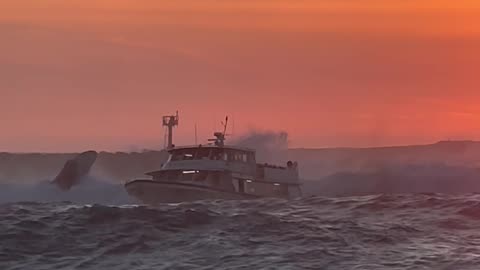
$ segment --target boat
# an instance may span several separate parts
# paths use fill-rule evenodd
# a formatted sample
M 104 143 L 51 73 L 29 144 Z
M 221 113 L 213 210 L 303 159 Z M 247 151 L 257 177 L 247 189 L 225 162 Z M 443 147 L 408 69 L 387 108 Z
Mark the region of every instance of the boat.
M 211 143 L 204 145 L 184 146 L 176 147 L 171 142 L 171 133 L 169 137 L 168 158 L 159 170 L 146 173 L 150 178 L 146 179 L 135 179 L 125 183 L 125 187 L 128 194 L 145 204 L 176 203 L 203 200 L 244 200 L 268 197 L 290 199 L 302 196 L 297 162 L 288 161 L 285 166 L 278 166 L 271 164 L 256 162 L 256 150 L 232 145 L 225 145 L 227 116 L 224 132 L 214 132 L 214 139 L 208 139 Z

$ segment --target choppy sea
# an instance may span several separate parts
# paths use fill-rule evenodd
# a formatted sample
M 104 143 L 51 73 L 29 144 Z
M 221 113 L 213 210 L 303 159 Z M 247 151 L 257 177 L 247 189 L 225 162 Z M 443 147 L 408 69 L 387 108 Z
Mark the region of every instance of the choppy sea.
M 291 201 L 272 199 L 245 201 L 205 201 L 192 203 L 168 204 L 153 207 L 136 204 L 120 194 L 121 190 L 104 188 L 95 194 L 82 192 L 58 197 L 55 192 L 38 191 L 38 187 L 13 200 L 12 194 L 20 194 L 18 190 L 7 190 L 3 187 L 0 209 L 0 270 L 39 269 L 45 270 L 62 269 L 279 269 L 480 269 L 480 195 L 405 194 L 331 198 L 315 196 Z M 89 202 L 89 196 L 96 197 Z

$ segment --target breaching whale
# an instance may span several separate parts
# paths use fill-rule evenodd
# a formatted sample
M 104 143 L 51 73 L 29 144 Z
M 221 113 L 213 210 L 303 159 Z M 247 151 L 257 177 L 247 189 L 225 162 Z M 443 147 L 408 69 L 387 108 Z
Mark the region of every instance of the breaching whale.
M 52 183 L 56 185 L 61 189 L 65 191 L 69 190 L 75 185 L 79 183 L 82 178 L 88 174 L 98 155 L 96 151 L 87 151 L 80 154 L 74 158 L 66 162 L 63 168 L 60 172 L 54 179 Z

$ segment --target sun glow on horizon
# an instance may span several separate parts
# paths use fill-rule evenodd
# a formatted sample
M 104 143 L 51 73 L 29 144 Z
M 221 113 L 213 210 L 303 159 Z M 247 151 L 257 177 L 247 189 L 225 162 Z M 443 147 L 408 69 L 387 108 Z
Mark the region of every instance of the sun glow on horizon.
M 7 0 L 0 10 L 0 30 L 2 34 L 0 45 L 0 122 L 2 129 L 0 136 L 0 150 L 30 149 L 41 144 L 43 149 L 75 149 L 86 144 L 113 150 L 125 145 L 155 145 L 162 134 L 159 116 L 180 109 L 184 115 L 177 134 L 179 142 L 191 142 L 193 125 L 200 124 L 203 138 L 209 136 L 222 115 L 236 113 L 236 133 L 246 133 L 253 129 L 283 130 L 289 133 L 295 147 L 386 145 L 433 141 L 451 138 L 480 139 L 479 83 L 476 72 L 480 67 L 480 2 L 471 0 L 450 1 L 414 0 L 301 0 L 205 1 L 183 0 L 176 1 L 132 0 L 42 0 Z

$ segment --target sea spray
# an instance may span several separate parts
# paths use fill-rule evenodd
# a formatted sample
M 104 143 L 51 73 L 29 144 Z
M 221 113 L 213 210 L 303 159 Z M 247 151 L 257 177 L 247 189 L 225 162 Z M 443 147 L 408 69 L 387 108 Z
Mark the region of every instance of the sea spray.
M 0 203 L 27 202 L 59 202 L 66 201 L 81 204 L 121 204 L 136 203 L 133 199 L 129 197 L 121 183 L 113 183 L 107 180 L 96 179 L 92 177 L 85 177 L 79 184 L 66 191 L 60 189 L 49 181 L 40 181 L 36 183 L 22 184 L 16 184 L 12 183 L 4 184 L 0 184 Z
M 256 154 L 257 162 L 262 163 L 268 162 L 269 163 L 287 163 L 287 153 L 289 142 L 288 137 L 288 133 L 284 132 L 266 131 L 252 131 L 242 136 L 241 136 L 232 142 L 232 144 L 239 146 L 250 148 L 256 150 Z

